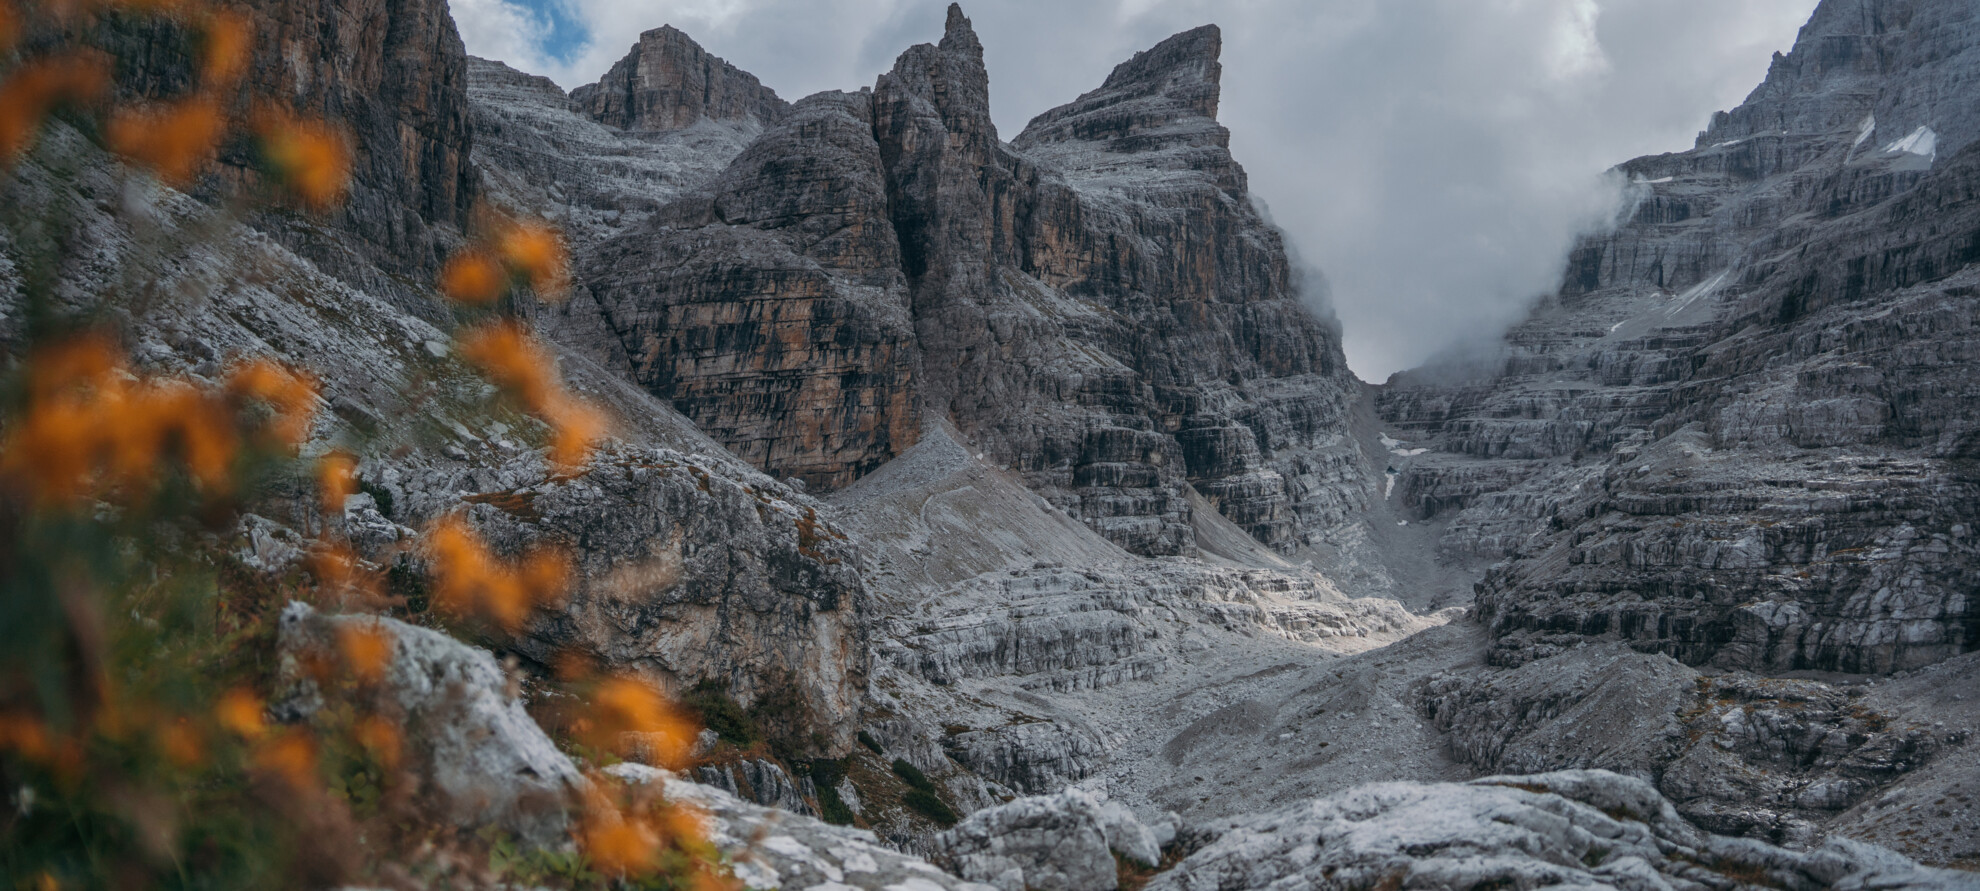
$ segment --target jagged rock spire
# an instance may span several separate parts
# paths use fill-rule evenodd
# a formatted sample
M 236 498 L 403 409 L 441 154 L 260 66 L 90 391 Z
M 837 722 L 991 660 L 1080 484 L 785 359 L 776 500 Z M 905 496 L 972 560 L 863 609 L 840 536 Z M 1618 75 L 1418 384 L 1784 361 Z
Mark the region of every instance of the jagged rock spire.
M 1100 88 L 1087 93 L 1072 102 L 1037 116 L 1013 142 L 1020 148 L 1063 142 L 1133 140 L 1135 145 L 1116 145 L 1117 150 L 1143 150 L 1160 130 L 1160 141 L 1228 146 L 1228 133 L 1214 121 L 1219 107 L 1221 76 L 1221 31 L 1216 25 L 1206 25 L 1174 35 L 1116 67 Z
M 602 123 L 633 131 L 662 131 L 685 128 L 705 119 L 735 121 L 754 119 L 767 125 L 786 118 L 791 107 L 753 75 L 706 51 L 688 35 L 669 25 L 642 33 L 639 41 L 598 83 L 577 88 L 570 96 L 580 109 Z

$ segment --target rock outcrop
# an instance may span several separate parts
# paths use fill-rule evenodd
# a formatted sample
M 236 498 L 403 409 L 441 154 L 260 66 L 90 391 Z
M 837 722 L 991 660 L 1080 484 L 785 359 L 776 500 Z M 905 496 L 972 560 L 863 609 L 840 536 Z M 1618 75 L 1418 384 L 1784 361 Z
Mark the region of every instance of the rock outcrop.
M 804 706 L 784 718 L 793 739 L 815 738 L 818 753 L 842 756 L 851 745 L 866 680 L 865 590 L 850 541 L 819 516 L 818 505 L 766 479 L 736 478 L 724 462 L 664 449 L 610 448 L 576 474 L 526 475 L 513 487 L 468 474 L 467 515 L 495 547 L 512 554 L 540 544 L 565 546 L 575 558 L 575 578 L 562 604 L 539 615 L 511 644 L 514 651 L 547 668 L 572 655 L 647 675 L 677 691 L 713 679 L 746 707 L 767 695 L 791 695 Z
M 229 111 L 246 121 L 256 106 L 268 103 L 323 117 L 347 129 L 353 150 L 350 186 L 345 202 L 324 221 L 295 219 L 284 213 L 263 214 L 257 223 L 329 273 L 436 319 L 435 305 L 402 279 L 428 280 L 457 240 L 478 195 L 478 180 L 471 156 L 475 142 L 466 95 L 467 55 L 444 0 L 380 3 L 369 0 L 279 0 L 235 6 L 251 29 L 251 59 Z M 123 62 L 119 78 L 125 89 L 145 97 L 177 96 L 191 85 L 193 67 L 186 52 L 194 45 L 184 26 L 168 15 L 113 18 L 104 28 L 108 48 Z M 225 194 L 260 176 L 260 160 L 245 143 L 223 146 L 221 170 L 202 185 L 202 191 Z
M 524 709 L 511 678 L 489 652 L 463 644 L 439 632 L 376 616 L 322 616 L 306 604 L 291 602 L 281 614 L 279 646 L 283 678 L 291 686 L 286 700 L 275 708 L 282 716 L 306 721 L 325 705 L 324 694 L 303 666 L 311 662 L 336 664 L 346 636 L 355 633 L 382 638 L 388 649 L 368 710 L 398 722 L 405 760 L 430 810 L 440 819 L 469 830 L 492 826 L 506 830 L 529 844 L 553 848 L 566 842 L 576 808 L 590 784 L 568 757 L 556 747 Z
M 623 130 L 656 132 L 685 129 L 705 120 L 720 121 L 753 120 L 764 125 L 776 123 L 788 114 L 791 107 L 752 75 L 707 52 L 685 34 L 669 25 L 642 33 L 637 44 L 595 84 L 580 87 L 571 94 L 572 102 L 592 119 Z
M 1632 181 L 1633 209 L 1614 232 L 1585 239 L 1572 253 L 1561 289 L 1507 336 L 1503 355 L 1481 367 L 1452 364 L 1399 375 L 1381 390 L 1378 409 L 1405 449 L 1397 492 L 1424 518 L 1447 514 L 1446 557 L 1503 561 L 1478 586 L 1478 606 L 1497 639 L 1493 661 L 1506 666 L 1546 657 L 1587 638 L 1620 638 L 1692 665 L 1774 672 L 1803 669 L 1880 673 L 1926 665 L 1980 646 L 1980 616 L 1964 581 L 1980 568 L 1974 543 L 1976 481 L 1969 466 L 1980 418 L 1974 409 L 1975 287 L 1980 284 L 1980 121 L 1970 85 L 1980 78 L 1980 24 L 1960 2 L 1827 0 L 1744 106 L 1716 118 L 1692 151 L 1630 160 L 1618 170 Z
M 1002 143 L 990 118 L 982 48 L 962 11 L 952 7 L 942 41 L 909 49 L 871 91 L 817 94 L 775 114 L 738 77 L 671 31 L 652 32 L 603 84 L 572 94 L 578 106 L 615 127 L 658 129 L 724 116 L 772 125 L 714 181 L 592 249 L 578 265 L 602 321 L 585 329 L 613 332 L 637 379 L 766 473 L 841 488 L 910 448 L 930 415 L 1106 538 L 1138 554 L 1194 554 L 1190 487 L 1254 537 L 1284 551 L 1321 540 L 1373 490 L 1343 417 L 1359 390 L 1342 363 L 1336 334 L 1304 307 L 1279 234 L 1255 211 L 1216 115 L 1220 41 L 1214 26 L 1179 35 L 1121 66 L 1101 89 L 1041 117 L 1011 144 Z M 636 120 L 600 97 L 619 95 L 662 51 L 671 62 L 649 82 L 705 71 L 708 99 L 701 107 L 657 87 L 649 102 L 670 110 Z
M 1109 891 L 1117 887 L 1115 854 L 1152 867 L 1161 857 L 1152 831 L 1123 808 L 1074 787 L 1054 795 L 1025 798 L 975 813 L 961 824 L 932 838 L 932 860 L 965 879 L 986 883 L 1004 891 Z
M 1488 777 L 1465 784 L 1380 783 L 1269 813 L 1245 817 L 1195 830 L 1199 849 L 1147 886 L 1160 891 L 1209 891 L 1213 889 L 1321 887 L 1346 889 L 1524 887 L 1735 889 L 1951 888 L 1980 886 L 1970 874 L 1924 868 L 1882 848 L 1840 839 L 1806 853 L 1704 833 L 1684 822 L 1649 784 L 1604 771 L 1568 771 L 1538 775 Z

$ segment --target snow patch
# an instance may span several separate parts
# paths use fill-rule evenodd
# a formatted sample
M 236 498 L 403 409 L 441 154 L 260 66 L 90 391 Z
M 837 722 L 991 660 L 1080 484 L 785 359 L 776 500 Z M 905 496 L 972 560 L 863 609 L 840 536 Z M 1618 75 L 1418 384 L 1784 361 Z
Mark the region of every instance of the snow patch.
M 1927 126 L 1921 126 L 1907 136 L 1885 146 L 1882 151 L 1886 154 L 1910 154 L 1925 157 L 1935 157 L 1936 151 L 1937 134 Z
M 1872 136 L 1876 128 L 1876 120 L 1874 114 L 1869 114 L 1860 125 L 1859 132 L 1852 145 L 1852 149 L 1860 146 Z

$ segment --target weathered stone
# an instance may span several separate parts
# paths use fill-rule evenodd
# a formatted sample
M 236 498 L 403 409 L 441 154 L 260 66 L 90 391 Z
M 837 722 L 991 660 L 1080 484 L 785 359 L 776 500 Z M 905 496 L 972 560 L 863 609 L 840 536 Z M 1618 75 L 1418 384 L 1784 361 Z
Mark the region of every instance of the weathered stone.
M 1215 838 L 1148 885 L 1160 891 L 1208 891 L 1212 889 L 1564 887 L 1638 889 L 1695 888 L 1940 888 L 1980 886 L 1970 874 L 1921 867 L 1884 848 L 1835 839 L 1814 851 L 1800 852 L 1704 833 L 1684 822 L 1648 783 L 1601 771 L 1568 771 L 1536 775 L 1487 777 L 1467 784 L 1380 783 L 1265 814 L 1243 817 L 1196 830 L 1197 839 Z
M 1480 582 L 1478 604 L 1498 640 L 1492 659 L 1503 666 L 1549 656 L 1589 637 L 1626 639 L 1689 664 L 1776 672 L 1803 669 L 1886 672 L 1925 665 L 1980 646 L 1980 618 L 1961 580 L 1975 572 L 1976 481 L 1963 463 L 1980 430 L 1972 402 L 1980 232 L 1980 118 L 1962 85 L 1980 77 L 1980 24 L 1957 2 L 1828 0 L 1743 106 L 1717 118 L 1693 150 L 1623 163 L 1636 203 L 1620 227 L 1576 247 L 1560 289 L 1506 337 L 1504 353 L 1491 363 L 1455 362 L 1395 377 L 1377 397 L 1382 417 L 1431 454 L 1401 459 L 1399 491 L 1421 518 L 1454 512 L 1441 547 L 1446 557 L 1507 559 Z
M 754 120 L 763 124 L 774 124 L 789 112 L 789 106 L 754 76 L 705 51 L 687 35 L 670 26 L 644 32 L 628 54 L 613 66 L 599 83 L 577 88 L 570 97 L 575 105 L 599 123 L 630 131 L 663 131 L 687 128 L 705 120 L 724 121 Z
M 435 816 L 468 830 L 491 825 L 512 832 L 532 845 L 555 846 L 566 840 L 573 810 L 590 784 L 525 711 L 510 677 L 487 651 L 465 645 L 439 632 L 376 616 L 322 616 L 305 604 L 291 602 L 282 613 L 278 634 L 283 675 L 292 690 L 276 710 L 304 720 L 323 704 L 323 695 L 300 665 L 304 659 L 333 660 L 343 651 L 341 635 L 354 632 L 379 635 L 389 640 L 389 654 L 371 708 L 401 723 L 402 754 Z

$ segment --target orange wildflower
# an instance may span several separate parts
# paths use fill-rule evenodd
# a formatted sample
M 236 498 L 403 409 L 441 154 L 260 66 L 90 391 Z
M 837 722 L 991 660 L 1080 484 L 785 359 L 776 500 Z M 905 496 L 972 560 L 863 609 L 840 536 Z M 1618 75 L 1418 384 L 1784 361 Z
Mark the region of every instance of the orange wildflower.
M 236 688 L 223 695 L 215 707 L 215 719 L 225 729 L 241 737 L 251 739 L 261 736 L 267 730 L 262 701 L 252 692 L 243 688 Z
M 184 186 L 192 180 L 213 156 L 224 131 L 224 120 L 219 103 L 204 95 L 158 105 L 142 110 L 120 112 L 109 121 L 106 138 L 112 150 L 133 162 L 152 169 L 160 179 L 173 186 Z
M 30 146 L 48 114 L 62 103 L 83 104 L 98 101 L 106 95 L 111 83 L 110 67 L 107 60 L 99 54 L 81 51 L 22 64 L 0 87 L 0 165 L 9 164 Z
M 436 522 L 425 541 L 434 565 L 436 605 L 456 615 L 482 615 L 509 631 L 518 630 L 534 606 L 559 598 L 570 571 L 569 558 L 558 552 L 538 551 L 514 566 L 494 556 L 462 519 L 448 516 Z
M 263 115 L 257 127 L 261 153 L 264 161 L 283 185 L 308 207 L 321 211 L 333 207 L 342 200 L 350 177 L 352 156 L 348 137 L 340 130 L 322 121 L 299 119 L 289 115 L 270 112 Z
M 242 365 L 231 374 L 228 381 L 229 390 L 238 396 L 266 402 L 275 410 L 276 419 L 270 428 L 279 441 L 287 445 L 299 444 L 307 437 L 315 412 L 316 388 L 313 381 L 301 374 L 290 371 L 268 360 L 253 360 Z
M 82 493 L 101 472 L 103 485 L 141 486 L 156 476 L 161 459 L 174 458 L 207 490 L 225 489 L 240 442 L 235 418 L 224 402 L 181 381 L 136 382 L 102 342 L 85 338 L 35 353 L 29 364 L 29 405 L 7 434 L 0 455 L 0 474 L 14 478 L 42 500 L 64 500 Z
M 382 717 L 371 715 L 363 718 L 354 726 L 353 737 L 371 756 L 388 769 L 396 768 L 402 756 L 402 736 L 396 724 Z
M 583 849 L 594 865 L 603 872 L 620 874 L 645 872 L 653 867 L 660 852 L 661 840 L 653 828 L 641 822 L 607 817 L 588 820 L 583 831 Z
M 593 445 L 603 434 L 606 424 L 604 416 L 594 408 L 575 399 L 563 398 L 546 407 L 544 418 L 553 428 L 550 457 L 554 463 L 567 466 L 581 465 L 588 459 Z
M 339 643 L 346 662 L 355 676 L 363 683 L 374 683 L 381 679 L 393 656 L 394 636 L 381 625 L 373 624 L 369 626 L 354 624 L 345 624 L 339 630 Z
M 588 457 L 591 446 L 604 430 L 604 416 L 593 408 L 572 398 L 565 392 L 552 355 L 515 323 L 498 323 L 471 331 L 460 338 L 460 353 L 527 410 L 541 418 L 553 428 L 552 460 L 565 465 L 580 464 Z
M 470 248 L 454 255 L 444 266 L 439 277 L 439 288 L 443 294 L 456 302 L 473 305 L 486 305 L 501 296 L 507 285 L 507 274 L 495 258 L 480 249 Z
M 676 770 L 686 765 L 699 728 L 651 685 L 631 677 L 615 677 L 602 682 L 592 694 L 587 724 L 591 731 L 587 743 L 601 749 L 618 750 L 624 733 L 641 734 L 642 743 L 653 751 L 663 766 Z
M 357 462 L 355 457 L 345 451 L 333 451 L 320 458 L 316 467 L 320 500 L 325 511 L 334 514 L 341 513 L 348 497 L 358 491 L 356 472 Z
M 32 716 L 15 713 L 0 714 L 0 751 L 13 751 L 30 762 L 44 763 L 52 759 L 55 751 L 53 740 L 44 723 Z
M 509 268 L 527 279 L 538 295 L 553 300 L 561 300 L 567 293 L 569 273 L 566 251 L 556 230 L 539 223 L 519 223 L 507 227 L 497 238 L 497 249 Z
M 245 71 L 251 57 L 253 33 L 252 25 L 238 14 L 225 11 L 216 11 L 208 16 L 204 28 L 204 42 L 201 48 L 201 85 L 208 89 L 227 89 L 237 83 Z
M 301 732 L 290 731 L 271 738 L 255 748 L 252 754 L 252 764 L 257 771 L 279 778 L 293 789 L 302 790 L 313 788 L 317 769 L 317 748 L 310 738 Z
M 169 761 L 181 768 L 190 768 L 200 763 L 204 757 L 204 747 L 202 734 L 182 718 L 164 726 L 159 732 L 158 741 L 160 748 Z

